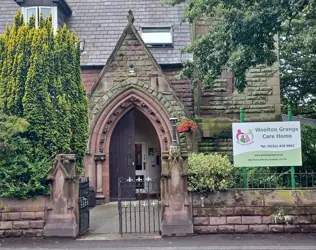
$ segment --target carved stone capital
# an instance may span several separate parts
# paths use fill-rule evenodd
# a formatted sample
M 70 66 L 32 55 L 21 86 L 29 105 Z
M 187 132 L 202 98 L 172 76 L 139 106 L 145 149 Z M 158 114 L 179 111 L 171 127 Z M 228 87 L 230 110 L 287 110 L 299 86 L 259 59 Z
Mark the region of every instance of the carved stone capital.
M 102 162 L 106 160 L 106 158 L 105 154 L 95 154 L 94 156 L 94 160 L 97 162 Z

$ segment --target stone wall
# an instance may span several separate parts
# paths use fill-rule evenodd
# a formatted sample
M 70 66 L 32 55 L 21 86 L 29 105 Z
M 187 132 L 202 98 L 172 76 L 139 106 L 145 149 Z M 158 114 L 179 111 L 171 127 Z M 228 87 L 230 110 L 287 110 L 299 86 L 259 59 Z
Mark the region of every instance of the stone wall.
M 22 236 L 31 237 L 39 237 L 43 236 L 43 231 L 45 224 L 45 214 L 46 204 L 48 201 L 49 197 L 39 196 L 34 199 L 22 200 L 16 200 L 0 198 L 0 237 L 18 237 Z
M 280 90 L 279 73 L 275 67 L 257 67 L 259 68 L 251 69 L 247 74 L 247 82 L 248 86 L 242 94 L 239 94 L 233 86 L 233 76 L 226 72 L 223 72 L 222 76 L 213 87 L 202 91 L 200 99 L 200 109 L 201 116 L 216 118 L 219 117 L 225 117 L 238 120 L 240 107 L 244 107 L 246 116 L 259 119 L 266 118 L 270 120 L 274 118 L 276 120 L 280 118 Z
M 182 66 L 178 65 L 170 65 L 162 67 L 163 72 L 165 76 L 168 80 L 174 90 L 176 95 L 180 100 L 186 107 L 191 115 L 193 116 L 194 114 L 194 109 L 193 90 L 192 85 L 190 80 L 183 80 L 177 79 L 177 75 L 180 71 Z
M 221 76 L 213 87 L 208 89 L 200 90 L 199 98 L 200 112 L 202 118 L 220 118 L 239 119 L 239 110 L 242 106 L 245 110 L 245 121 L 251 117 L 251 121 L 272 120 L 280 120 L 280 115 L 281 111 L 280 106 L 280 84 L 278 67 L 278 63 L 277 63 L 271 67 L 259 66 L 250 70 L 246 73 L 246 78 L 248 86 L 242 94 L 239 94 L 237 90 L 234 87 L 234 77 L 231 73 L 223 71 Z M 212 27 L 216 21 L 216 16 L 211 19 L 205 19 L 194 22 L 194 31 L 193 37 L 196 38 L 211 31 Z M 207 133 L 207 128 L 203 131 Z M 207 137 L 209 135 L 203 135 Z
M 79 233 L 79 184 L 75 163 L 76 160 L 75 155 L 58 154 L 55 159 L 52 170 L 48 176 L 48 179 L 50 183 L 51 191 L 50 195 L 46 196 L 37 196 L 31 199 L 24 200 L 0 198 L 0 237 L 59 237 L 76 238 Z
M 297 191 L 283 190 L 276 191 L 268 190 L 262 190 L 254 191 L 248 190 L 246 191 L 234 191 L 211 193 L 208 195 L 204 195 L 196 193 L 192 193 L 193 209 L 194 229 L 195 233 L 202 234 L 227 233 L 281 233 L 286 232 L 305 233 L 316 232 L 316 190 Z

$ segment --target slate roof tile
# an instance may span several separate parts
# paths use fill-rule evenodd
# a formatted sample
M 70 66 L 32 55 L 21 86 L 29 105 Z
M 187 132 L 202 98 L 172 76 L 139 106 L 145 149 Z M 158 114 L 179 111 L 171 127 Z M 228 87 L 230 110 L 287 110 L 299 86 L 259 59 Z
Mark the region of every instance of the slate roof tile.
M 6 24 L 12 24 L 14 20 L 14 16 L 17 11 L 18 11 L 19 7 L 14 1 L 15 0 L 0 0 L 0 34 L 4 32 L 5 30 Z
M 180 50 L 183 46 L 190 44 L 190 25 L 187 23 L 181 23 L 184 7 L 184 5 L 170 6 L 164 4 L 162 0 L 67 0 L 69 4 L 74 12 L 68 23 L 69 28 L 73 29 L 81 38 L 85 40 L 85 52 L 82 56 L 82 65 L 104 65 L 107 59 L 113 50 L 127 23 L 127 14 L 128 10 L 132 10 L 135 18 L 134 24 L 137 29 L 148 26 L 173 26 L 174 30 L 174 48 L 152 48 L 150 49 L 157 61 L 164 64 L 180 63 L 184 59 L 190 58 L 190 55 L 181 55 Z
M 76 32 L 85 42 L 85 50 L 82 56 L 81 65 L 104 65 L 107 59 L 113 50 L 127 23 L 127 17 L 128 10 L 132 10 L 134 14 L 135 20 L 134 24 L 137 29 L 148 26 L 173 26 L 174 30 L 174 48 L 149 48 L 159 64 L 168 64 L 181 63 L 182 60 L 191 59 L 191 55 L 181 55 L 180 50 L 182 47 L 190 44 L 190 25 L 187 23 L 181 23 L 184 8 L 184 4 L 173 6 L 164 5 L 163 0 L 66 0 L 73 11 L 73 13 L 67 23 L 68 27 Z M 12 23 L 14 15 L 19 7 L 13 0 L 1 0 L 0 11 L 0 33 L 4 33 L 6 22 Z

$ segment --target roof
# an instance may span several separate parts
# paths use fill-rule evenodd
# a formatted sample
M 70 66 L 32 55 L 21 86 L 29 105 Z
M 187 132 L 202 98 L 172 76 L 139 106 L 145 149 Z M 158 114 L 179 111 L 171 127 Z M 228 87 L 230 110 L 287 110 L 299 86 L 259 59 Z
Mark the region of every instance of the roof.
M 190 44 L 190 25 L 186 23 L 181 24 L 184 8 L 184 4 L 173 6 L 165 5 L 163 0 L 71 0 L 66 0 L 74 12 L 67 25 L 77 33 L 85 42 L 85 53 L 82 54 L 82 65 L 104 65 L 113 50 L 127 23 L 127 12 L 132 9 L 135 19 L 135 27 L 139 30 L 140 27 L 151 26 L 173 26 L 174 30 L 174 48 L 151 48 L 150 50 L 159 64 L 170 64 L 181 63 L 181 55 L 180 50 L 182 47 Z
M 151 52 L 159 64 L 175 64 L 180 63 L 185 60 L 192 57 L 188 55 L 181 55 L 180 49 L 185 46 L 190 44 L 191 39 L 190 32 L 190 23 L 181 23 L 185 4 L 171 6 L 164 4 L 164 0 L 66 0 L 73 12 L 67 23 L 68 27 L 72 30 L 85 41 L 85 50 L 82 56 L 81 64 L 85 66 L 100 65 L 104 65 L 113 50 L 127 23 L 127 14 L 129 10 L 133 11 L 135 19 L 134 25 L 138 30 L 142 27 L 160 27 L 173 26 L 174 32 L 174 48 L 150 48 Z M 14 0 L 1 0 L 0 11 L 0 33 L 4 33 L 6 22 L 12 23 L 14 14 L 16 13 L 19 7 Z
M 15 0 L 1 0 L 0 9 L 0 34 L 4 32 L 7 23 L 12 24 L 14 19 L 14 15 L 15 15 L 19 8 L 19 6 L 13 1 Z
M 308 124 L 316 126 L 316 119 L 302 118 L 297 116 L 293 116 L 292 119 L 294 121 L 300 121 L 301 124 Z M 282 121 L 288 121 L 288 115 L 286 115 L 282 114 Z

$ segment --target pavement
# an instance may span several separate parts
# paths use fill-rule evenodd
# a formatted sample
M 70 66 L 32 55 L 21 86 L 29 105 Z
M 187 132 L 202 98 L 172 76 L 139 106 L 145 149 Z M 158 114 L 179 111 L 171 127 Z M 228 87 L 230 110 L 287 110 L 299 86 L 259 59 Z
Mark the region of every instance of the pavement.
M 119 232 L 119 223 L 118 206 L 117 202 L 112 202 L 110 203 L 105 203 L 107 204 L 97 206 L 90 210 L 90 224 L 89 235 L 111 234 L 118 234 Z
M 82 249 L 111 250 L 192 250 L 316 250 L 316 234 L 286 234 L 262 235 L 258 234 L 240 235 L 227 235 L 204 235 L 187 237 L 169 238 L 143 239 L 133 240 L 125 238 L 125 240 L 92 240 L 88 241 L 65 239 L 10 239 L 6 239 L 0 240 L 0 249 L 3 250 L 15 249 L 26 250 L 46 250 L 50 249 L 54 250 L 65 249 L 71 250 L 74 249 L 78 250 Z
M 135 207 L 132 202 L 128 202 L 123 206 L 122 213 L 122 228 L 124 232 L 133 232 L 132 234 L 129 233 L 124 235 L 124 239 L 156 239 L 160 237 L 159 234 L 160 229 L 159 224 L 158 208 L 156 204 L 155 208 L 151 207 L 149 214 L 148 211 L 148 206 L 142 207 L 143 201 Z M 118 240 L 123 239 L 119 233 L 119 221 L 118 206 L 117 202 L 106 203 L 106 204 L 97 206 L 90 210 L 90 225 L 89 232 L 85 235 L 79 238 L 79 240 Z M 150 200 L 148 204 L 152 204 Z M 141 234 L 135 232 L 142 232 Z

